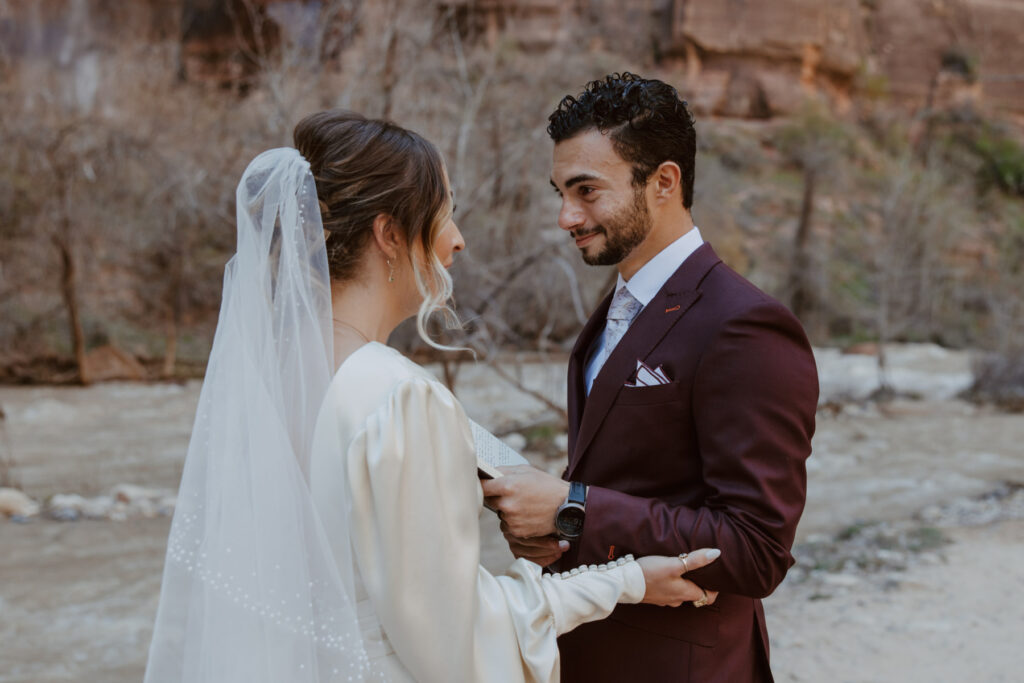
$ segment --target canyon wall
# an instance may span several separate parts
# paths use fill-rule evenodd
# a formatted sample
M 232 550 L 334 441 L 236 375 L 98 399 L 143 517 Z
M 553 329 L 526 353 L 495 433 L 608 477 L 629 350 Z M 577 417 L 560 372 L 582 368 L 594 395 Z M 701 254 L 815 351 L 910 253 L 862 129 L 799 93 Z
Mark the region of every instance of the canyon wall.
M 477 25 L 486 25 L 492 41 L 503 27 L 530 49 L 551 51 L 580 49 L 581 27 L 589 30 L 590 43 L 645 63 L 670 69 L 697 109 L 727 117 L 768 118 L 794 110 L 808 93 L 827 99 L 839 112 L 848 108 L 853 98 L 883 99 L 913 108 L 968 102 L 1024 118 L 1024 3 L 1005 0 L 698 0 L 593 0 L 573 5 L 545 0 L 442 0 L 436 4 L 475 16 Z
M 432 0 L 436 17 L 450 16 L 464 37 L 494 46 L 516 44 L 521 50 L 558 57 L 559 52 L 596 48 L 672 75 L 699 111 L 728 117 L 767 118 L 793 111 L 808 94 L 826 99 L 839 112 L 857 98 L 888 100 L 914 108 L 968 101 L 1024 120 L 1024 3 L 1005 0 L 660 0 L 565 2 L 558 0 Z M 225 85 L 242 81 L 250 74 L 253 48 L 272 50 L 281 32 L 298 31 L 315 17 L 324 3 L 317 0 L 146 0 L 118 4 L 101 0 L 10 0 L 0 4 L 0 40 L 8 57 L 49 55 L 65 62 L 83 53 L 126 41 L 177 40 L 181 75 L 184 79 Z M 348 23 L 373 1 L 376 11 L 362 14 L 386 22 L 389 15 L 382 0 L 349 0 L 333 20 Z M 366 26 L 358 26 L 363 35 L 385 34 L 386 26 Z M 79 32 L 78 50 L 68 50 L 66 35 Z

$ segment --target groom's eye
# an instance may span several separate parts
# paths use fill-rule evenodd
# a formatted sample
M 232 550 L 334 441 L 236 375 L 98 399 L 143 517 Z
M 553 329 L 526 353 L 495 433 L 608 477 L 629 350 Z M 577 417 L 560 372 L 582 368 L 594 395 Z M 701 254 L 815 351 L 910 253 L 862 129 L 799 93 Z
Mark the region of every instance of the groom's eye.
M 595 188 L 588 186 L 580 186 L 579 191 L 579 195 L 584 196 L 589 195 Z

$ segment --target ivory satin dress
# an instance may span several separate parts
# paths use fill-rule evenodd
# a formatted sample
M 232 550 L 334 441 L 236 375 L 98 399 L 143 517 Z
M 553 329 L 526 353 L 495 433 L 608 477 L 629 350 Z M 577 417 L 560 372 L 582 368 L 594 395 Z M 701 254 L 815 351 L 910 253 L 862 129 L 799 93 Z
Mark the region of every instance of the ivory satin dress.
M 391 681 L 433 683 L 510 683 L 522 681 L 558 682 L 560 670 L 556 637 L 584 623 L 606 617 L 617 603 L 638 603 L 645 593 L 645 580 L 635 560 L 581 568 L 561 575 L 543 575 L 539 566 L 522 558 L 513 562 L 504 575 L 494 576 L 480 565 L 479 515 L 482 509 L 482 491 L 477 478 L 475 449 L 469 422 L 457 398 L 428 372 L 386 345 L 371 342 L 350 355 L 335 374 L 320 412 L 315 433 L 310 476 L 313 499 L 338 562 L 351 562 L 360 624 L 370 659 Z M 340 547 L 348 536 L 351 548 Z M 346 531 L 345 500 L 349 506 Z

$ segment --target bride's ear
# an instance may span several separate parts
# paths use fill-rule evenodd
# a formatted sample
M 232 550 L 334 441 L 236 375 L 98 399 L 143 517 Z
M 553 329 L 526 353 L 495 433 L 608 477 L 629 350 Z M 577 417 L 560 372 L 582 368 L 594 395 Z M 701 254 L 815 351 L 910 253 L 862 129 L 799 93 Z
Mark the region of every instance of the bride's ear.
M 405 240 L 397 223 L 391 216 L 382 213 L 375 217 L 372 230 L 375 243 L 388 259 L 395 259 L 402 255 L 405 248 Z

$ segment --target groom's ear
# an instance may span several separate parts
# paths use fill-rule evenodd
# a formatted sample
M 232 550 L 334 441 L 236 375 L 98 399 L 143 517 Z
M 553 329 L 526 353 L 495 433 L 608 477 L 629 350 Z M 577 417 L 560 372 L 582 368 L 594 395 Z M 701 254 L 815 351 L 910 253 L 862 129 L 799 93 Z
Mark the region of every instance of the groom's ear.
M 681 186 L 682 180 L 681 170 L 677 163 L 673 161 L 665 161 L 660 164 L 653 173 L 652 178 L 655 183 L 655 191 L 656 197 L 660 200 L 666 200 L 682 190 Z
M 396 258 L 401 254 L 404 247 L 404 239 L 397 223 L 390 215 L 382 213 L 375 218 L 372 229 L 374 239 L 381 251 L 390 259 Z

